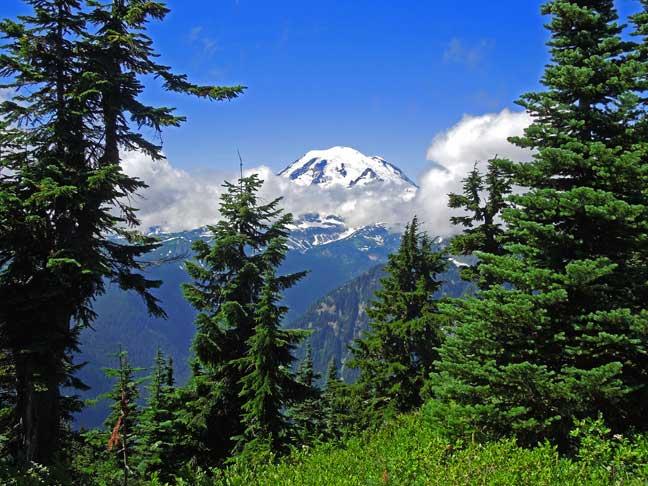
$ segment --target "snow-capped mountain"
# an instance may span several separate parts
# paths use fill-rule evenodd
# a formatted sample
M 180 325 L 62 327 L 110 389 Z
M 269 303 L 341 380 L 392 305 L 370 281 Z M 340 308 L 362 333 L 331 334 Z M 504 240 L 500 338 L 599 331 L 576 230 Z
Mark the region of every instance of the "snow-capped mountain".
M 406 200 L 414 196 L 418 188 L 399 168 L 379 157 L 369 157 L 352 148 L 339 146 L 324 150 L 312 150 L 280 172 L 279 176 L 286 178 L 290 183 L 299 186 L 300 191 L 318 190 L 320 196 L 326 197 L 328 191 L 336 191 L 338 197 L 341 192 L 348 191 L 349 198 L 343 204 L 352 206 L 358 198 L 366 198 L 379 204 L 391 199 Z M 327 210 L 315 208 L 319 212 L 294 213 L 295 221 L 290 227 L 291 233 L 288 243 L 290 250 L 305 251 L 309 249 L 362 235 L 369 242 L 368 246 L 379 246 L 391 229 L 379 221 L 370 221 L 370 224 L 356 225 L 349 224 L 340 214 L 331 214 L 331 205 L 327 205 Z M 165 254 L 158 257 L 190 253 L 192 243 L 197 239 L 208 239 L 209 235 L 205 227 L 176 233 L 166 233 L 161 226 L 149 227 L 149 235 L 159 237 L 162 242 Z
M 324 216 L 314 213 L 311 213 L 300 216 L 290 228 L 291 234 L 287 245 L 292 249 L 302 251 L 313 247 L 334 242 L 344 238 L 353 233 L 354 229 L 346 226 L 343 219 L 337 216 L 332 215 Z
M 308 275 L 294 287 L 286 291 L 282 302 L 290 309 L 284 321 L 313 331 L 312 342 L 319 373 L 334 356 L 340 363 L 346 358 L 349 343 L 366 325 L 367 319 L 364 311 L 379 281 L 383 265 L 400 244 L 400 235 L 389 227 L 377 221 L 361 225 L 346 221 L 335 213 L 337 207 L 329 204 L 316 209 L 320 214 L 305 210 L 296 216 L 288 242 L 289 250 L 279 272 L 283 274 L 308 270 Z M 184 260 L 193 258 L 192 244 L 198 240 L 210 241 L 212 236 L 206 227 L 177 233 L 166 233 L 160 226 L 149 231 L 160 239 L 160 246 L 146 257 L 149 263 L 144 270 L 146 276 L 163 283 L 154 293 L 169 316 L 167 320 L 157 319 L 148 314 L 146 306 L 134 295 L 121 292 L 117 285 L 109 285 L 94 305 L 98 317 L 95 329 L 86 329 L 81 336 L 83 353 L 78 361 L 91 363 L 82 369 L 79 377 L 93 388 L 84 398 L 89 398 L 108 391 L 111 385 L 101 369 L 112 365 L 112 353 L 125 341 L 135 366 L 145 367 L 149 365 L 159 347 L 175 359 L 179 383 L 188 380 L 191 344 L 195 331 L 195 311 L 183 297 L 181 286 L 190 279 L 185 270 Z M 399 169 L 377 157 L 367 157 L 352 149 L 337 147 L 329 150 L 311 152 L 282 172 L 283 176 L 299 186 L 300 191 L 315 191 L 317 197 L 326 198 L 328 191 L 348 191 L 351 200 L 364 197 L 374 204 L 382 204 L 392 198 L 413 197 L 417 187 Z M 108 411 L 104 408 L 87 408 L 76 424 L 85 427 L 99 425 Z M 451 286 L 457 279 L 457 267 L 465 264 L 456 260 L 449 270 Z
M 301 186 L 309 186 L 316 185 L 321 188 L 346 187 L 344 188 L 364 187 L 371 189 L 386 185 L 402 186 L 405 197 L 413 197 L 417 189 L 416 184 L 405 175 L 399 168 L 377 156 L 367 156 L 352 148 L 338 146 L 323 150 L 316 150 L 310 151 L 278 174 Z
M 321 191 L 350 191 L 351 198 L 362 197 L 374 197 L 378 194 L 384 198 L 386 193 L 398 199 L 407 201 L 414 197 L 418 188 L 414 182 L 405 175 L 401 169 L 376 156 L 367 156 L 352 148 L 338 146 L 323 150 L 312 150 L 280 172 L 280 176 L 303 188 L 313 187 Z M 362 235 L 369 240 L 368 248 L 372 246 L 371 242 L 379 246 L 389 230 L 386 226 L 377 221 L 368 226 L 350 227 L 340 215 L 332 214 L 308 213 L 301 215 L 296 215 L 297 219 L 291 229 L 290 248 L 294 250 L 305 251 L 311 248 Z
M 368 259 L 373 260 L 372 251 L 379 248 L 386 247 L 393 249 L 398 240 L 398 236 L 384 225 L 379 223 L 356 228 L 346 225 L 342 219 L 336 216 L 328 216 L 322 217 L 317 214 L 307 214 L 297 220 L 291 227 L 291 233 L 288 243 L 289 249 L 298 251 L 303 253 L 313 248 L 332 244 L 338 242 L 350 242 L 358 251 L 367 253 Z

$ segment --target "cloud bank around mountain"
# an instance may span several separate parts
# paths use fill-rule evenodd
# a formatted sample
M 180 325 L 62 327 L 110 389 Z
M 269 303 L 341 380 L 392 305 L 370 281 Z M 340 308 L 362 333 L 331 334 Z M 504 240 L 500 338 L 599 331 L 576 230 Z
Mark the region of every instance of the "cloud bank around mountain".
M 156 227 L 166 232 L 181 231 L 215 223 L 219 217 L 219 198 L 223 191 L 223 182 L 236 180 L 238 174 L 221 172 L 192 173 L 176 168 L 167 160 L 154 161 L 143 154 L 134 152 L 123 154 L 123 164 L 125 172 L 146 182 L 148 186 L 133 203 L 138 208 L 142 229 Z M 379 191 L 367 191 L 364 187 L 323 189 L 315 186 L 297 186 L 288 179 L 278 176 L 266 165 L 245 170 L 245 175 L 258 174 L 264 183 L 259 195 L 261 201 L 267 202 L 279 197 L 283 198 L 282 207 L 298 216 L 309 213 L 319 213 L 323 215 L 336 215 L 344 217 L 348 224 L 357 227 L 378 222 L 396 225 L 407 212 L 411 204 L 401 199 L 402 187 L 381 187 Z
M 529 150 L 520 148 L 508 142 L 508 137 L 521 135 L 531 122 L 531 116 L 525 112 L 514 112 L 506 109 L 498 113 L 476 116 L 466 115 L 455 125 L 435 137 L 427 151 L 427 158 L 432 164 L 419 179 L 420 188 L 415 203 L 417 212 L 424 221 L 428 230 L 436 234 L 447 235 L 454 231 L 449 221 L 452 212 L 447 206 L 448 194 L 461 192 L 463 179 L 476 163 L 480 169 L 484 170 L 488 160 L 496 156 L 522 162 L 530 161 L 532 156 Z
M 278 176 L 269 167 L 261 166 L 246 170 L 246 174 L 257 173 L 265 182 L 259 196 L 267 202 L 276 197 L 283 197 L 282 207 L 296 215 L 308 213 L 333 214 L 344 217 L 350 226 L 360 226 L 379 222 L 398 227 L 417 213 L 430 233 L 436 235 L 448 235 L 453 231 L 448 221 L 451 213 L 447 206 L 447 193 L 461 191 L 461 180 L 476 162 L 483 167 L 488 159 L 496 155 L 524 161 L 530 160 L 530 153 L 506 142 L 508 137 L 521 134 L 531 120 L 527 113 L 505 110 L 499 113 L 476 116 L 467 115 L 455 125 L 434 137 L 426 155 L 431 164 L 418 180 L 420 188 L 414 199 L 403 199 L 401 187 L 382 186 L 379 191 L 368 191 L 366 187 L 321 189 L 313 186 L 302 187 L 291 183 L 288 179 Z M 149 186 L 134 203 L 138 208 L 143 229 L 159 227 L 164 231 L 177 231 L 195 228 L 218 221 L 219 197 L 223 190 L 222 185 L 225 180 L 235 180 L 238 174 L 223 172 L 210 172 L 192 173 L 176 168 L 168 160 L 154 161 L 140 153 L 125 153 L 124 168 L 127 174 L 143 179 Z
M 128 175 L 142 179 L 150 187 L 141 191 L 138 197 L 131 202 L 138 208 L 142 229 L 158 227 L 164 231 L 177 231 L 197 228 L 213 222 L 217 218 L 219 197 L 221 190 L 220 186 L 227 175 L 216 173 L 201 175 L 174 168 L 168 160 L 154 160 L 139 152 L 126 152 L 122 158 L 124 170 Z

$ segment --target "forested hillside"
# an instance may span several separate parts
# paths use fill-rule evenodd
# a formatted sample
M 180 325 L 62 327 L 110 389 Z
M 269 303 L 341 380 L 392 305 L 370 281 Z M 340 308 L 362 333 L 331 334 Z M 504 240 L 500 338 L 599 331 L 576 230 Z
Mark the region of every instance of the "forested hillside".
M 323 375 L 332 359 L 340 364 L 340 375 L 346 382 L 351 383 L 357 379 L 358 370 L 347 365 L 350 355 L 349 345 L 361 337 L 369 327 L 369 318 L 367 310 L 381 286 L 381 279 L 385 277 L 384 265 L 380 264 L 331 292 L 314 303 L 309 310 L 300 317 L 288 324 L 291 328 L 308 330 L 312 332 L 306 341 L 314 349 L 313 358 L 315 370 Z M 443 286 L 433 298 L 458 297 L 471 291 L 471 284 L 461 279 L 459 273 L 460 268 L 453 263 L 442 276 Z M 303 356 L 303 349 L 297 355 Z
M 81 332 L 81 352 L 77 358 L 78 362 L 88 362 L 77 375 L 91 388 L 81 395 L 87 399 L 93 399 L 109 390 L 112 384 L 103 370 L 114 366 L 117 361 L 116 354 L 120 348 L 129 352 L 133 365 L 143 369 L 140 375 L 145 377 L 158 349 L 173 357 L 177 383 L 185 383 L 190 375 L 191 344 L 195 333 L 195 311 L 183 297 L 181 285 L 190 282 L 183 261 L 192 255 L 191 244 L 200 238 L 209 241 L 208 231 L 204 229 L 160 236 L 161 246 L 147 255 L 146 260 L 151 263 L 143 270 L 148 278 L 162 282 L 161 286 L 152 292 L 168 314 L 164 318 L 149 315 L 145 303 L 134 294 L 122 292 L 117 285 L 108 285 L 105 294 L 97 298 L 94 307 L 97 317 L 94 326 Z M 398 247 L 399 235 L 382 226 L 363 228 L 343 238 L 326 243 L 305 248 L 299 243 L 320 235 L 312 229 L 291 231 L 292 248 L 287 254 L 281 269 L 287 271 L 309 270 L 308 274 L 297 287 L 287 290 L 283 302 L 290 309 L 284 319 L 287 325 L 299 319 L 313 302 L 363 273 L 380 262 L 385 262 L 388 255 Z M 103 423 L 109 404 L 102 400 L 82 410 L 75 418 L 76 427 L 95 427 Z M 314 347 L 318 372 L 324 372 L 332 356 L 340 357 L 345 353 L 331 354 L 324 348 Z M 335 342 L 338 349 L 345 350 L 350 343 L 342 336 Z M 357 327 L 349 315 L 342 324 L 347 327 Z M 372 293 L 361 295 L 367 302 Z
M 614 0 L 548 0 L 542 5 L 549 57 L 537 87 L 516 100 L 528 124 L 505 142 L 517 148 L 518 159 L 494 153 L 451 167 L 464 169 L 433 214 L 429 208 L 453 170 L 434 170 L 433 193 L 421 191 L 397 166 L 347 147 L 310 151 L 276 176 L 265 168 L 245 172 L 239 152 L 239 174 L 208 194 L 219 194 L 210 225 L 182 234 L 143 231 L 138 202 L 148 182 L 125 172 L 127 154 L 136 153 L 156 162 L 164 161 L 163 134 L 186 121 L 163 103 L 146 104 L 152 91 L 222 104 L 247 94 L 244 85 L 196 84 L 161 62 L 152 37 L 153 23 L 172 20 L 164 1 L 24 0 L 24 12 L 0 23 L 0 220 L 0 483 L 10 485 L 409 484 L 647 484 L 648 468 L 648 0 L 638 1 L 621 20 Z M 457 39 L 443 58 L 473 68 L 482 50 L 466 50 Z M 442 243 L 417 211 L 431 218 L 447 210 L 450 238 Z M 479 144 L 508 131 L 500 127 L 484 136 L 481 119 L 463 118 Z M 203 46 L 205 55 L 219 51 L 200 28 L 192 29 L 189 41 Z M 308 199 L 313 197 L 333 211 L 312 214 Z M 366 222 L 374 213 L 389 217 L 398 234 L 380 221 Z M 454 129 L 442 140 L 453 157 Z M 105 404 L 89 413 L 88 395 Z M 75 427 L 79 415 L 89 427 Z

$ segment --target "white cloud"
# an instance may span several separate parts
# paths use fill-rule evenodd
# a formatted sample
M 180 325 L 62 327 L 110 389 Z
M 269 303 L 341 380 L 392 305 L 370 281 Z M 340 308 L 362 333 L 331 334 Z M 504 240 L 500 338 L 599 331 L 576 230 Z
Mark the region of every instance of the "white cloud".
M 219 198 L 223 190 L 222 185 L 225 180 L 236 180 L 238 174 L 213 172 L 196 174 L 174 168 L 168 160 L 154 161 L 140 153 L 131 152 L 123 154 L 123 166 L 126 173 L 141 179 L 150 186 L 140 192 L 141 197 L 132 202 L 138 208 L 143 230 L 157 225 L 164 231 L 177 231 L 195 228 L 218 221 Z M 368 191 L 363 187 L 323 189 L 311 186 L 305 187 L 295 185 L 287 179 L 276 175 L 266 165 L 245 170 L 245 176 L 256 172 L 264 182 L 259 195 L 263 201 L 269 201 L 277 197 L 283 197 L 282 207 L 297 216 L 316 212 L 323 215 L 342 215 L 350 226 L 360 226 L 377 222 L 399 225 L 411 207 L 411 203 L 402 199 L 402 187 L 381 187 L 380 191 Z
M 359 226 L 380 222 L 397 227 L 410 219 L 416 212 L 432 235 L 447 235 L 454 230 L 449 223 L 451 212 L 447 207 L 447 193 L 461 191 L 461 181 L 477 161 L 483 167 L 487 160 L 497 155 L 515 160 L 528 161 L 531 155 L 529 151 L 515 147 L 507 141 L 508 137 L 521 134 L 532 119 L 525 113 L 506 110 L 499 113 L 476 116 L 466 116 L 454 126 L 434 138 L 427 155 L 432 164 L 420 179 L 420 189 L 414 199 L 403 199 L 401 187 L 381 186 L 380 190 L 371 191 L 364 187 L 323 189 L 311 186 L 299 186 L 282 177 L 277 176 L 269 167 L 261 166 L 246 170 L 246 175 L 257 173 L 265 182 L 259 196 L 267 202 L 276 197 L 283 197 L 282 207 L 298 216 L 313 212 L 343 216 L 350 226 Z M 223 181 L 236 179 L 238 174 L 221 172 L 192 173 L 176 168 L 167 160 L 155 161 L 139 153 L 125 153 L 122 161 L 127 174 L 141 178 L 151 187 L 141 192 L 142 198 L 132 202 L 141 209 L 139 213 L 143 229 L 158 225 L 165 231 L 177 231 L 195 228 L 218 221 L 218 209 Z
M 454 63 L 463 64 L 471 68 L 476 68 L 484 59 L 490 50 L 494 49 L 495 41 L 488 39 L 483 39 L 474 45 L 466 45 L 461 39 L 453 38 L 447 46 L 443 54 L 443 58 L 446 63 L 450 62 Z
M 270 169 L 266 167 L 249 171 L 256 171 L 265 182 L 261 195 L 267 198 L 280 196 L 284 198 L 281 205 L 297 216 L 308 213 L 318 213 L 323 216 L 328 215 L 335 215 L 343 217 L 349 225 L 357 227 L 379 222 L 400 226 L 403 220 L 403 216 L 411 206 L 411 199 L 403 198 L 403 186 L 381 185 L 378 191 L 359 186 L 351 188 L 347 188 L 340 186 L 323 189 L 315 186 L 299 186 L 282 177 L 274 175 Z
M 531 122 L 531 116 L 525 112 L 514 112 L 506 109 L 501 112 L 477 116 L 466 115 L 454 126 L 434 138 L 426 156 L 433 164 L 420 178 L 420 189 L 415 202 L 417 211 L 424 220 L 429 230 L 437 234 L 449 235 L 453 230 L 448 220 L 452 213 L 447 207 L 448 193 L 461 191 L 461 181 L 477 162 L 482 171 L 488 159 L 497 155 L 501 158 L 507 158 L 517 161 L 530 161 L 531 151 L 512 145 L 507 139 L 512 136 L 521 135 Z
M 123 155 L 122 164 L 127 174 L 139 178 L 150 186 L 140 192 L 141 197 L 132 201 L 134 206 L 139 208 L 139 216 L 144 230 L 157 225 L 166 231 L 176 231 L 196 228 L 215 221 L 218 217 L 219 197 L 224 176 L 216 173 L 199 176 L 175 168 L 166 160 L 154 161 L 146 155 L 136 152 L 128 152 Z
M 471 167 L 475 161 L 483 160 L 491 157 L 496 154 L 518 160 L 530 160 L 530 153 L 526 150 L 515 146 L 508 142 L 509 137 L 522 134 L 524 129 L 531 124 L 531 116 L 525 112 L 513 112 L 506 109 L 498 113 L 477 116 L 465 115 L 462 120 L 448 130 L 436 136 L 427 152 L 428 160 L 434 161 L 443 165 L 450 169 L 458 164 L 466 164 Z

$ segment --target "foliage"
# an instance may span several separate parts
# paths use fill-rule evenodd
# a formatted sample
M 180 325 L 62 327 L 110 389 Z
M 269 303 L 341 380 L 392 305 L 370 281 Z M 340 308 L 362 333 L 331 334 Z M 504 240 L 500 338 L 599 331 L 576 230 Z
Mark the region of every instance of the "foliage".
M 283 261 L 287 250 L 286 243 L 292 216 L 283 212 L 277 199 L 261 204 L 257 194 L 263 182 L 256 175 L 240 178 L 237 184 L 226 182 L 220 205 L 221 221 L 208 228 L 213 238 L 211 246 L 200 239 L 193 244 L 197 260 L 187 262 L 186 267 L 194 282 L 183 287 L 186 298 L 199 311 L 196 320 L 197 331 L 194 341 L 195 359 L 193 379 L 188 388 L 181 392 L 186 406 L 179 421 L 185 424 L 187 434 L 194 442 L 185 448 L 192 454 L 202 451 L 203 457 L 217 461 L 226 458 L 234 446 L 234 438 L 244 437 L 252 419 L 250 394 L 273 394 L 273 390 L 251 389 L 254 381 L 261 380 L 260 386 L 269 386 L 268 375 L 262 376 L 257 373 L 280 372 L 272 379 L 285 380 L 287 370 L 281 371 L 278 365 L 288 365 L 291 333 L 278 330 L 278 320 L 286 310 L 275 306 L 278 294 L 291 287 L 306 274 L 301 272 L 278 276 L 273 273 Z M 278 352 L 277 370 L 270 370 L 264 361 L 271 358 L 259 353 Z M 254 365 L 253 375 L 246 363 Z M 249 415 L 244 419 L 241 415 L 242 409 Z M 293 394 L 285 389 L 285 398 Z
M 489 160 L 485 175 L 480 173 L 476 165 L 463 181 L 463 194 L 449 194 L 449 208 L 463 209 L 464 215 L 451 217 L 451 224 L 464 227 L 463 232 L 452 238 L 448 251 L 453 254 L 473 256 L 476 251 L 499 255 L 503 254 L 503 243 L 501 239 L 504 234 L 504 229 L 500 219 L 502 211 L 508 207 L 507 197 L 511 192 L 511 187 L 509 171 L 511 163 L 507 160 L 496 158 Z M 478 263 L 464 270 L 462 274 L 466 280 L 479 280 Z M 489 282 L 483 281 L 479 284 L 483 288 L 488 286 Z
M 253 333 L 248 342 L 248 350 L 245 356 L 239 360 L 239 365 L 244 374 L 240 382 L 242 386 L 239 396 L 244 400 L 242 407 L 242 423 L 245 428 L 243 434 L 237 438 L 237 446 L 245 455 L 249 449 L 267 448 L 270 453 L 281 451 L 289 441 L 289 430 L 292 424 L 286 419 L 284 410 L 293 403 L 299 402 L 305 398 L 310 389 L 297 380 L 291 368 L 294 360 L 293 352 L 297 344 L 305 337 L 305 333 L 295 330 L 286 330 L 281 328 L 282 319 L 288 308 L 277 304 L 281 298 L 279 290 L 283 285 L 272 269 L 268 269 L 263 277 L 263 284 L 255 312 L 255 325 Z M 272 241 L 270 245 L 284 246 L 285 253 L 285 239 L 278 238 Z
M 140 295 L 152 315 L 165 315 L 152 292 L 161 283 L 144 277 L 142 258 L 157 242 L 132 231 L 139 221 L 129 199 L 146 185 L 122 172 L 120 151 L 138 150 L 157 160 L 162 148 L 142 136 L 142 127 L 158 133 L 183 121 L 171 108 L 144 106 L 142 75 L 161 79 L 165 89 L 214 100 L 235 98 L 243 89 L 199 86 L 158 63 L 146 26 L 169 13 L 162 1 L 28 0 L 34 14 L 1 23 L 0 76 L 15 95 L 0 105 L 0 429 L 0 481 L 4 484 L 431 484 L 645 484 L 648 480 L 648 225 L 648 0 L 632 19 L 634 39 L 625 37 L 612 0 L 551 0 L 542 7 L 549 20 L 551 60 L 542 79 L 546 91 L 525 94 L 519 102 L 534 118 L 531 126 L 512 142 L 535 153 L 529 164 L 492 159 L 484 175 L 475 168 L 464 180 L 463 194 L 450 194 L 449 207 L 465 211 L 451 220 L 465 230 L 450 243 L 453 251 L 478 258 L 467 276 L 481 287 L 477 295 L 439 301 L 446 258 L 414 219 L 406 227 L 399 250 L 389 257 L 376 298 L 367 311 L 371 328 L 352 346 L 353 363 L 361 372 L 357 385 L 343 382 L 335 358 L 330 361 L 323 390 L 319 390 L 311 348 L 295 373 L 293 352 L 306 333 L 281 327 L 288 310 L 282 298 L 306 273 L 276 273 L 285 260 L 292 216 L 282 211 L 279 198 L 265 203 L 258 194 L 263 183 L 256 174 L 225 185 L 218 223 L 208 227 L 211 240 L 194 242 L 195 259 L 185 264 L 192 281 L 183 286 L 184 295 L 197 312 L 191 380 L 187 386 L 175 387 L 172 362 L 157 352 L 145 405 L 138 403 L 141 383 L 125 352 L 119 352 L 119 367 L 106 372 L 115 381 L 105 430 L 75 432 L 65 427 L 80 401 L 63 390 L 83 388 L 72 360 L 80 330 L 95 320 L 94 300 L 110 282 Z M 376 286 L 377 267 L 356 290 L 354 296 Z M 360 315 L 358 298 L 349 303 Z
M 644 437 L 623 440 L 600 437 L 588 431 L 584 439 L 588 444 L 577 458 L 560 457 L 555 448 L 546 443 L 530 449 L 518 447 L 514 440 L 506 439 L 494 443 L 449 442 L 438 434 L 435 424 L 423 413 L 403 416 L 390 423 L 377 433 L 364 434 L 349 440 L 342 446 L 324 444 L 311 450 L 297 451 L 277 464 L 253 468 L 240 464 L 218 474 L 215 483 L 231 486 L 249 484 L 307 485 L 428 484 L 556 485 L 599 484 L 644 484 L 648 477 L 648 443 Z M 592 447 L 609 451 L 604 457 L 592 451 Z
M 321 400 L 323 423 L 322 432 L 323 436 L 326 441 L 335 441 L 345 437 L 356 431 L 358 426 L 364 417 L 364 415 L 353 413 L 358 411 L 354 405 L 354 402 L 359 396 L 355 388 L 346 384 L 340 379 L 337 363 L 335 359 L 331 359 L 327 372 L 325 386 Z
M 613 1 L 552 1 L 542 8 L 549 16 L 551 60 L 542 79 L 547 91 L 525 94 L 519 103 L 534 116 L 534 123 L 514 143 L 536 151 L 532 162 L 511 164 L 512 182 L 525 188 L 522 193 L 510 196 L 511 207 L 504 210 L 503 254 L 478 252 L 480 280 L 492 283 L 477 296 L 440 305 L 450 324 L 450 334 L 439 351 L 438 372 L 431 377 L 431 391 L 463 425 L 469 423 L 476 434 L 496 438 L 513 434 L 530 446 L 549 438 L 563 449 L 575 446 L 569 432 L 575 420 L 602 415 L 615 432 L 646 428 L 648 381 L 648 285 L 648 209 L 645 119 L 637 94 L 644 67 L 635 61 L 635 45 L 622 38 Z
M 146 405 L 141 412 L 136 428 L 136 439 L 135 450 L 137 458 L 136 468 L 139 476 L 147 477 L 156 472 L 165 479 L 173 468 L 174 463 L 173 450 L 175 437 L 174 422 L 174 410 L 180 407 L 176 395 L 173 365 L 173 359 L 165 357 L 160 349 L 156 355 L 148 389 L 148 394 Z
M 313 354 L 312 347 L 308 343 L 305 356 L 300 364 L 296 376 L 297 381 L 303 386 L 304 394 L 301 400 L 291 406 L 289 410 L 289 419 L 294 425 L 293 429 L 294 431 L 292 442 L 298 445 L 306 446 L 320 441 L 324 439 L 324 429 L 326 421 L 325 419 L 322 393 L 316 384 L 320 377 L 320 375 L 314 371 Z
M 109 282 L 140 295 L 153 315 L 164 315 L 151 291 L 161 283 L 144 278 L 140 257 L 155 246 L 154 240 L 131 230 L 139 224 L 131 199 L 146 184 L 124 173 L 120 164 L 120 150 L 138 150 L 156 159 L 162 158 L 161 148 L 144 137 L 141 129 L 151 129 L 156 136 L 166 127 L 179 125 L 184 119 L 173 114 L 173 109 L 145 105 L 140 101 L 144 90 L 141 78 L 148 75 L 163 80 L 165 89 L 215 100 L 230 99 L 243 92 L 241 87 L 223 88 L 194 85 L 153 60 L 157 57 L 146 31 L 150 21 L 163 19 L 168 11 L 161 1 L 118 0 L 108 3 L 73 0 L 26 0 L 32 14 L 0 22 L 0 34 L 4 40 L 0 57 L 2 88 L 11 90 L 13 98 L 0 104 L 0 143 L 3 148 L 0 161 L 0 301 L 0 346 L 10 352 L 15 367 L 16 381 L 14 456 L 27 465 L 31 461 L 52 462 L 62 433 L 61 423 L 81 405 L 70 397 L 61 396 L 61 387 L 83 387 L 75 378 L 71 355 L 77 348 L 78 331 L 96 318 L 91 304 Z
M 105 370 L 107 376 L 115 380 L 114 389 L 102 398 L 111 400 L 111 412 L 105 422 L 106 433 L 94 435 L 91 431 L 89 438 L 103 440 L 102 446 L 106 448 L 109 456 L 107 462 L 112 465 L 116 481 L 119 474 L 127 484 L 129 476 L 134 476 L 135 465 L 140 458 L 134 458 L 136 450 L 137 432 L 140 410 L 137 402 L 140 394 L 139 386 L 141 381 L 134 376 L 142 370 L 133 368 L 128 359 L 128 355 L 124 350 L 117 353 L 118 367 Z
M 399 250 L 391 255 L 385 269 L 387 276 L 381 280 L 382 288 L 376 292 L 376 298 L 367 311 L 370 318 L 370 330 L 353 344 L 353 360 L 349 366 L 360 368 L 359 385 L 370 399 L 377 403 L 379 408 L 387 407 L 395 411 L 405 411 L 412 410 L 421 404 L 420 392 L 437 356 L 435 348 L 442 342 L 441 328 L 437 316 L 437 303 L 434 297 L 442 285 L 437 276 L 446 269 L 447 262 L 443 253 L 434 251 L 432 242 L 426 234 L 419 231 L 419 221 L 415 218 L 406 227 Z

